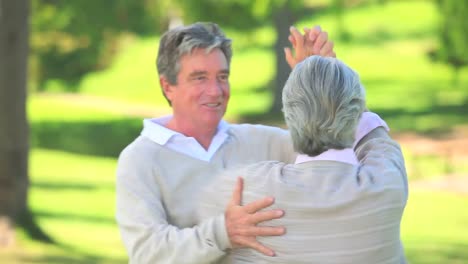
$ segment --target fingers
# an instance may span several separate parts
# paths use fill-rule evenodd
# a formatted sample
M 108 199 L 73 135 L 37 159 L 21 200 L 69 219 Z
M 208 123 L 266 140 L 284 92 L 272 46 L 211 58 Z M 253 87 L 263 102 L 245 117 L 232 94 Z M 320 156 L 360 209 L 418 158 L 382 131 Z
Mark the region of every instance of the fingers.
M 274 251 L 260 243 L 256 240 L 249 239 L 245 237 L 240 237 L 238 241 L 239 243 L 240 244 L 245 245 L 245 246 L 253 249 L 263 254 L 268 256 L 272 256 L 272 257 L 276 255 Z
M 289 34 L 288 39 L 292 45 L 294 49 L 295 47 L 296 49 L 296 42 L 295 38 L 291 35 L 290 36 Z
M 240 205 L 242 200 L 243 183 L 243 179 L 242 177 L 238 177 L 236 183 L 236 185 L 232 194 L 231 201 L 230 199 L 229 205 Z
M 284 48 L 285 56 L 285 58 L 287 62 L 291 68 L 291 69 L 294 68 L 295 64 L 296 64 L 292 54 L 292 52 L 290 48 Z
M 252 215 L 251 221 L 256 224 L 262 222 L 266 221 L 280 218 L 285 215 L 283 210 L 267 210 L 269 211 L 264 211 L 256 212 L 256 213 Z
M 332 41 L 327 41 L 323 46 L 320 51 L 320 55 L 325 57 L 328 56 L 333 57 L 329 55 L 333 52 L 333 48 L 334 44 Z
M 327 42 L 328 38 L 328 33 L 326 32 L 320 32 L 317 37 L 314 44 L 313 49 L 314 54 L 316 55 L 320 54 L 320 52 L 325 43 Z
M 284 227 L 263 227 L 251 226 L 242 230 L 238 230 L 237 234 L 232 239 L 231 244 L 236 248 L 241 248 L 248 247 L 258 251 L 266 255 L 270 256 L 274 256 L 275 252 L 271 249 L 263 245 L 256 240 L 256 236 L 279 236 L 285 234 L 286 230 Z
M 307 27 L 303 28 L 304 32 L 303 36 L 294 26 L 290 26 L 290 34 L 288 38 L 292 45 L 294 49 L 285 48 L 285 57 L 287 62 L 291 68 L 294 68 L 296 64 L 302 61 L 306 58 L 313 55 L 318 55 L 326 57 L 336 57 L 336 53 L 334 51 L 334 43 L 328 39 L 328 33 L 322 30 L 320 26 L 316 26 L 311 29 Z
M 301 52 L 304 47 L 304 39 L 302 34 L 293 26 L 290 27 L 290 32 L 294 41 L 295 45 L 292 46 L 297 50 L 297 52 Z
M 322 31 L 320 26 L 316 25 L 313 29 L 308 32 L 308 34 L 307 34 L 310 41 L 313 42 L 317 39 L 318 36 Z
M 255 213 L 260 210 L 266 208 L 270 206 L 274 203 L 274 198 L 270 197 L 266 197 L 266 198 L 261 199 L 250 203 L 245 205 L 244 208 L 247 213 L 251 214 Z
M 304 39 L 306 43 L 306 47 L 307 45 L 307 43 L 313 43 L 313 41 L 314 40 L 310 39 L 311 29 L 306 27 L 303 28 L 304 32 Z
M 247 226 L 242 229 L 237 230 L 236 235 L 239 237 L 248 237 L 267 236 L 280 236 L 285 234 L 287 230 L 283 227 L 277 226 Z
M 280 236 L 285 234 L 286 233 L 286 229 L 283 227 L 261 226 L 263 227 L 254 226 L 256 227 L 251 227 L 250 230 L 247 230 L 248 233 L 245 235 L 256 236 Z

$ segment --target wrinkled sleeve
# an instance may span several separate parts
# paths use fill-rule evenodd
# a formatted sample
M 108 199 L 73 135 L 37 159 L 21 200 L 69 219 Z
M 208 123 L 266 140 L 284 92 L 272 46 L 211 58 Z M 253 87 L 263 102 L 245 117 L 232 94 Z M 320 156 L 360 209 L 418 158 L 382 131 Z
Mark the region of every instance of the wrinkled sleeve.
M 197 218 L 202 219 L 208 217 L 214 217 L 222 213 L 224 213 L 227 206 L 230 201 L 231 197 L 236 185 L 238 177 L 243 177 L 245 183 L 245 177 L 247 177 L 247 172 L 244 166 L 239 166 L 222 172 L 216 180 L 207 186 L 202 190 L 202 194 L 200 198 L 199 203 L 196 208 Z
M 268 158 L 264 160 L 274 160 L 283 162 L 288 163 L 293 163 L 297 156 L 297 152 L 294 151 L 293 144 L 290 136 L 289 131 L 282 129 L 274 127 L 267 127 L 263 126 L 266 128 L 264 133 L 259 136 L 266 142 L 263 143 L 268 153 Z
M 355 141 L 353 145 L 353 147 L 357 147 L 355 146 L 368 134 L 375 129 L 379 127 L 381 127 L 388 131 L 390 130 L 386 122 L 375 113 L 371 112 L 364 112 L 361 116 L 355 132 Z
M 229 243 L 225 227 L 224 215 L 218 215 L 207 219 L 192 228 L 179 228 L 168 223 L 167 216 L 161 197 L 161 191 L 158 185 L 156 171 L 147 155 L 141 153 L 137 156 L 134 151 L 126 149 L 120 155 L 117 168 L 116 193 L 116 218 L 124 244 L 129 256 L 129 263 L 211 263 L 215 262 L 224 255 Z
M 408 183 L 404 160 L 399 144 L 391 139 L 384 127 L 377 127 L 363 137 L 358 144 L 356 150 L 356 154 L 358 159 L 361 164 L 361 174 L 368 177 L 361 177 L 361 181 L 378 182 L 391 188 L 401 190 L 399 198 L 399 203 L 403 208 L 406 204 L 408 199 Z M 401 251 L 399 262 L 403 264 L 407 263 L 405 257 L 403 245 L 400 240 L 400 253 Z
M 384 182 L 403 186 L 405 201 L 406 202 L 408 194 L 408 183 L 404 159 L 401 149 L 398 143 L 391 139 L 384 127 L 377 127 L 362 138 L 357 145 L 355 152 L 358 159 L 361 165 L 361 170 L 368 172 L 368 174 Z

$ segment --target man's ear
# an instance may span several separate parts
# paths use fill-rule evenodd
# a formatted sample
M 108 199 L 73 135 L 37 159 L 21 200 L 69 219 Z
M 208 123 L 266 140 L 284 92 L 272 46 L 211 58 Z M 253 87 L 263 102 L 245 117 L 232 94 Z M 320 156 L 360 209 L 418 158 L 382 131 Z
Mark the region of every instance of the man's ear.
M 161 76 L 159 79 L 161 88 L 164 94 L 168 100 L 171 100 L 172 94 L 174 88 L 173 85 L 171 85 L 165 76 Z

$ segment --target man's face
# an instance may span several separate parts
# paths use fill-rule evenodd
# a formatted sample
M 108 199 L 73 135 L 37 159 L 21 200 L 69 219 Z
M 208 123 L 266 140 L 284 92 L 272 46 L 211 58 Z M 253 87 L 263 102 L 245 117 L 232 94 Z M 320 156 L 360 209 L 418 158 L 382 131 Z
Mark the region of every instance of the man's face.
M 182 56 L 180 60 L 180 70 L 177 77 L 177 85 L 169 85 L 169 89 L 166 90 L 166 94 L 171 102 L 173 110 L 174 118 L 178 124 L 183 123 L 194 128 L 216 128 L 225 113 L 230 95 L 229 76 L 229 67 L 226 58 L 220 49 L 214 49 L 207 53 L 205 49 L 195 49 L 192 53 Z

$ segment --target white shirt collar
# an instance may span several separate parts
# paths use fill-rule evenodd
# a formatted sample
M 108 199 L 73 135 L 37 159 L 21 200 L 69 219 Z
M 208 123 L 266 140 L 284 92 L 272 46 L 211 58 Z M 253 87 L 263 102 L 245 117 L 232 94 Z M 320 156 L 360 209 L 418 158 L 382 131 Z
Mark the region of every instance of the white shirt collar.
M 310 156 L 303 154 L 299 154 L 296 159 L 295 164 L 297 164 L 312 161 L 335 161 L 347 163 L 354 165 L 358 165 L 358 161 L 352 148 L 345 148 L 347 149 L 340 150 L 334 149 L 330 149 L 316 156 Z
M 311 157 L 307 155 L 301 154 L 297 156 L 295 164 L 306 162 L 308 161 L 321 160 L 328 160 L 339 161 L 352 164 L 358 164 L 358 161 L 352 148 L 348 148 L 341 150 L 331 149 L 315 157 Z M 361 116 L 358 125 L 356 129 L 355 137 L 355 141 L 353 147 L 365 136 L 374 129 L 378 127 L 384 127 L 388 131 L 390 131 L 385 121 L 380 118 L 377 114 L 370 112 L 364 112 Z
M 141 134 L 149 138 L 153 141 L 161 145 L 165 145 L 170 138 L 175 135 L 180 133 L 169 129 L 164 126 L 171 120 L 171 116 L 165 116 L 160 118 L 144 119 L 143 122 L 143 130 Z
M 209 161 L 212 157 L 225 141 L 228 137 L 229 124 L 225 121 L 221 120 L 218 126 L 217 131 L 212 141 L 208 150 L 206 150 L 192 137 L 187 137 L 180 133 L 165 127 L 166 125 L 172 117 L 172 115 L 164 116 L 164 117 L 148 119 L 144 119 L 143 123 L 144 127 L 141 133 L 141 135 L 160 145 L 164 146 L 170 149 L 190 156 L 194 158 L 206 161 Z

